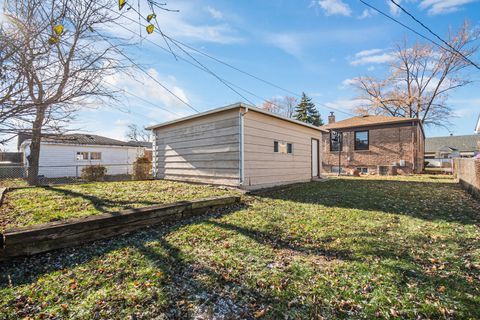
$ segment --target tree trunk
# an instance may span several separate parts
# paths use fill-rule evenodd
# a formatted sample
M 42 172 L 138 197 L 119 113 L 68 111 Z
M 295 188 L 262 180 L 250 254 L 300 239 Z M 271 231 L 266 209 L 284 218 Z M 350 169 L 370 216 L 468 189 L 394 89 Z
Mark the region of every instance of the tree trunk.
M 34 122 L 33 121 L 32 134 L 30 148 L 30 155 L 28 172 L 28 176 L 27 180 L 29 185 L 38 185 L 39 183 L 38 175 L 39 171 L 39 164 L 40 148 L 42 128 L 43 123 L 45 116 L 46 107 L 42 105 L 37 107 L 36 116 Z

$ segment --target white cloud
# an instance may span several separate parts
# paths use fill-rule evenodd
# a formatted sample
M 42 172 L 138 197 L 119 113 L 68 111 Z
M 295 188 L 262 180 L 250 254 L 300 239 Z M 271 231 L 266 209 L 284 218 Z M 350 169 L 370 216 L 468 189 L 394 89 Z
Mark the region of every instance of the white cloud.
M 159 122 L 170 120 L 185 115 L 190 114 L 192 111 L 178 99 L 164 89 L 158 84 L 146 75 L 138 71 L 133 74 L 131 78 L 121 74 L 115 75 L 105 79 L 108 84 L 134 94 L 151 103 L 149 104 L 124 92 L 125 100 L 131 108 L 133 112 L 139 113 L 138 105 L 154 113 L 144 113 L 146 117 L 153 119 L 157 118 Z M 176 79 L 172 76 L 160 76 L 155 69 L 151 68 L 147 70 L 148 74 L 171 90 L 176 95 L 184 101 L 189 103 L 189 99 L 184 89 L 178 86 Z M 163 109 L 170 110 L 171 112 L 163 110 Z M 117 126 L 121 123 L 115 123 Z
M 212 7 L 208 6 L 206 8 L 207 12 L 211 15 L 211 17 L 217 20 L 222 20 L 223 18 L 224 17 L 222 12 Z
M 381 64 L 390 62 L 395 59 L 393 55 L 389 52 L 383 49 L 371 49 L 369 50 L 364 50 L 357 53 L 352 57 L 350 59 L 350 64 L 355 66 L 359 65 L 372 64 Z
M 371 17 L 378 14 L 377 13 L 377 12 L 372 9 L 365 9 L 361 12 L 363 13 L 359 16 L 357 18 L 361 20 L 361 19 L 365 19 Z
M 429 15 L 445 14 L 457 11 L 461 9 L 464 5 L 476 2 L 479 0 L 422 0 L 419 5 L 420 8 L 426 10 Z
M 282 34 L 274 34 L 269 36 L 268 39 L 269 42 L 279 48 L 293 56 L 298 57 L 303 56 L 303 49 L 305 41 L 301 35 L 295 34 L 284 33 Z
M 342 83 L 341 88 L 345 88 L 349 87 L 357 82 L 356 79 L 352 78 L 349 78 L 342 81 Z
M 351 10 L 348 4 L 346 4 L 341 0 L 318 0 L 318 4 L 324 11 L 326 16 L 331 15 L 337 15 L 350 16 L 352 11 Z
M 130 124 L 130 121 L 125 119 L 119 119 L 114 122 L 115 125 L 120 127 L 124 127 Z
M 311 32 L 303 32 L 267 33 L 264 36 L 264 41 L 273 45 L 298 58 L 303 56 L 307 51 L 307 49 L 312 48 L 317 45 L 327 45 L 344 44 L 349 45 L 362 43 L 384 32 L 383 30 L 377 27 L 351 28 L 343 27 L 339 27 L 334 30 L 330 30 Z
M 330 108 L 334 110 L 341 110 L 347 112 L 352 112 L 355 108 L 360 106 L 366 103 L 366 101 L 359 99 L 344 98 L 340 98 L 331 102 L 328 102 L 324 104 L 327 109 Z
M 198 7 L 192 2 L 179 2 L 172 6 L 180 12 L 162 12 L 158 19 L 163 32 L 170 37 L 182 40 L 187 40 L 191 42 L 210 42 L 226 44 L 242 42 L 244 39 L 238 35 L 237 31 L 233 29 L 231 25 L 224 21 L 213 21 L 207 17 L 213 14 L 205 10 L 198 10 Z M 127 28 L 137 32 L 139 27 L 137 23 L 138 15 L 131 10 L 127 15 L 120 23 Z M 149 35 L 150 40 L 163 42 L 161 35 L 157 33 Z M 118 33 L 118 27 L 113 24 L 108 27 L 116 36 Z M 214 12 L 218 15 L 222 12 Z
M 393 3 L 389 0 L 387 0 L 387 3 L 389 7 L 390 11 L 391 14 L 397 16 L 398 16 L 400 12 L 400 8 L 398 7 Z M 401 0 L 396 0 L 396 3 L 401 4 Z

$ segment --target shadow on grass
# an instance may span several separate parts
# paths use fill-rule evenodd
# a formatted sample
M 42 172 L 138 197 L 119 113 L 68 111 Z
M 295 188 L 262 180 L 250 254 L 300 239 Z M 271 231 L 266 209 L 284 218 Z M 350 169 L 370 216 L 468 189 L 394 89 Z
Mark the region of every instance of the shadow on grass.
M 456 265 L 449 275 L 440 277 L 437 273 L 428 271 L 425 259 L 419 261 L 407 247 L 398 243 L 395 237 L 380 237 L 378 232 L 348 234 L 344 236 L 358 239 L 361 245 L 353 251 L 346 249 L 332 249 L 331 238 L 307 243 L 303 238 L 289 238 L 288 227 L 269 230 L 250 228 L 215 219 L 246 208 L 240 205 L 223 212 L 193 220 L 188 220 L 172 226 L 164 226 L 105 241 L 99 241 L 94 244 L 73 249 L 60 250 L 48 254 L 14 261 L 10 264 L 0 265 L 0 289 L 8 287 L 9 278 L 15 286 L 33 283 L 42 275 L 88 263 L 96 258 L 122 248 L 131 247 L 137 250 L 157 269 L 168 277 L 159 285 L 167 296 L 167 305 L 160 310 L 168 318 L 192 318 L 201 316 L 212 317 L 221 313 L 225 316 L 252 318 L 254 313 L 268 305 L 273 306 L 267 314 L 270 318 L 283 317 L 284 312 L 291 312 L 292 317 L 301 315 L 312 318 L 323 316 L 333 318 L 350 316 L 347 312 L 335 309 L 332 300 L 318 309 L 314 302 L 314 293 L 305 290 L 307 296 L 296 314 L 291 308 L 291 295 L 277 292 L 273 287 L 260 289 L 245 281 L 253 279 L 227 277 L 219 270 L 186 256 L 181 248 L 166 240 L 167 235 L 188 224 L 207 225 L 247 237 L 257 244 L 275 249 L 286 249 L 307 255 L 323 256 L 328 259 L 343 259 L 348 267 L 356 269 L 360 263 L 365 266 L 375 264 L 389 270 L 388 276 L 394 281 L 399 292 L 408 293 L 408 285 L 415 282 L 425 299 L 431 299 L 442 285 L 447 288 L 445 298 L 449 305 L 458 304 L 474 319 L 478 313 L 474 296 L 475 290 L 465 277 L 470 271 Z M 412 210 L 417 206 L 408 203 L 412 193 L 417 193 L 425 183 L 408 183 L 393 181 L 381 181 L 381 189 L 368 181 L 333 180 L 327 183 L 316 183 L 294 186 L 287 189 L 262 193 L 261 197 L 332 206 L 404 214 L 421 217 Z M 463 243 L 454 238 L 450 238 L 436 244 L 449 247 L 453 244 L 461 246 L 460 251 L 467 253 L 477 246 L 479 241 Z M 333 287 L 333 300 L 364 299 L 360 294 L 340 288 Z M 414 243 L 420 247 L 432 245 L 429 237 L 419 234 Z M 387 191 L 397 190 L 401 193 L 399 197 L 385 199 Z M 463 218 L 451 218 L 441 216 L 440 219 L 465 223 L 473 223 Z M 443 315 L 432 309 L 424 318 L 439 318 Z M 458 192 L 454 187 L 435 184 L 427 188 L 444 188 Z M 428 211 L 422 219 L 435 220 L 439 218 L 429 216 L 437 213 Z M 438 200 L 435 195 L 426 205 L 430 205 Z M 395 200 L 400 200 L 401 207 L 394 207 Z M 308 279 L 302 279 L 301 285 L 308 285 Z M 373 269 L 366 277 L 375 277 Z M 381 302 L 384 308 L 390 306 L 385 302 Z M 193 301 L 194 309 L 187 307 Z M 343 198 L 337 193 L 343 190 Z M 368 318 L 375 314 L 363 314 Z M 431 194 L 436 190 L 425 190 Z M 149 304 L 155 304 L 155 300 L 151 300 Z M 442 210 L 447 208 L 440 203 Z M 338 273 L 343 270 L 340 264 Z
M 65 197 L 76 198 L 81 198 L 91 203 L 93 207 L 97 210 L 102 213 L 111 212 L 110 209 L 114 207 L 116 212 L 118 207 L 122 207 L 124 209 L 132 209 L 136 207 L 142 206 L 146 206 L 157 205 L 159 201 L 140 201 L 136 200 L 128 201 L 124 201 L 116 199 L 110 199 L 108 194 L 103 198 L 70 190 L 49 186 L 45 186 L 44 189 L 47 190 L 64 195 Z
M 478 224 L 480 220 L 480 203 L 458 185 L 454 183 L 438 182 L 422 182 L 363 179 L 335 179 L 325 182 L 315 182 L 305 183 L 279 189 L 254 193 L 257 197 L 291 201 L 300 203 L 321 205 L 329 207 L 375 211 L 404 215 L 430 221 L 441 220 L 465 224 Z

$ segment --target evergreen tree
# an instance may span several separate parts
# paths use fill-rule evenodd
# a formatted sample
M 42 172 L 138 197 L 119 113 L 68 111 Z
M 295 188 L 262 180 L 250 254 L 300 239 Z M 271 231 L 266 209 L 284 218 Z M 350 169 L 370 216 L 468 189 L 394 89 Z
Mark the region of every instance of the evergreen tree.
M 315 105 L 308 96 L 303 92 L 300 102 L 297 106 L 295 110 L 295 119 L 307 123 L 317 126 L 323 125 L 323 122 L 317 109 Z

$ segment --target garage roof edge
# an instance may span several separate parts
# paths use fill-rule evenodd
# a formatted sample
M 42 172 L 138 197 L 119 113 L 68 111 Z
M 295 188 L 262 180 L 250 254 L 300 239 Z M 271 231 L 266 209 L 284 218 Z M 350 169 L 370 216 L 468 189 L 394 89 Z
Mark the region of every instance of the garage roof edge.
M 325 132 L 329 131 L 307 123 L 305 123 L 294 119 L 288 118 L 256 107 L 240 102 L 232 104 L 222 107 L 209 110 L 204 112 L 181 118 L 169 121 L 156 125 L 150 126 L 145 129 L 149 130 L 153 130 L 170 125 L 209 115 L 238 108 L 247 108 L 255 112 L 261 113 L 269 116 L 287 121 L 303 126 L 320 131 Z

